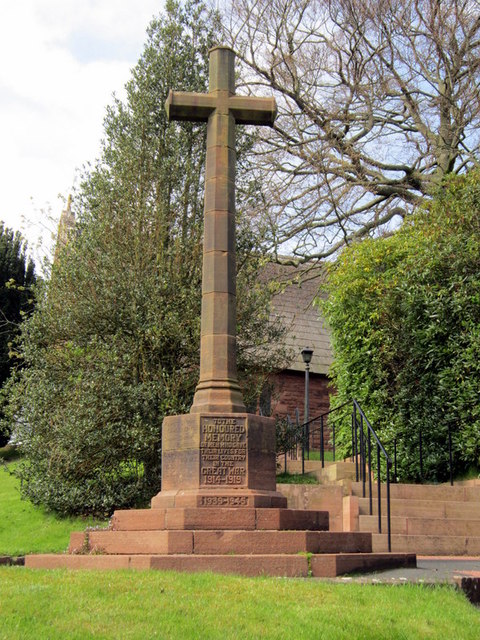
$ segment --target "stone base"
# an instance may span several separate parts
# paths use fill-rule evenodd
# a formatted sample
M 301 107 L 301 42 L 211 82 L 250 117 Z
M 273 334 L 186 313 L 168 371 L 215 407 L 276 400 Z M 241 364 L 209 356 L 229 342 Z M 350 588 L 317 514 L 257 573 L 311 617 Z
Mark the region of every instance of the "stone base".
M 26 557 L 26 567 L 36 569 L 54 569 L 59 568 L 93 570 L 135 569 L 140 570 L 154 569 L 187 572 L 196 572 L 211 571 L 221 574 L 234 574 L 246 576 L 319 577 L 334 577 L 351 572 L 401 567 L 415 568 L 417 557 L 413 554 L 360 554 L 325 554 L 313 556 L 284 554 L 252 555 L 79 555 L 56 555 L 52 554 L 32 555 Z
M 173 508 L 167 509 L 121 510 L 115 512 L 111 522 L 112 531 L 157 530 L 241 530 L 245 531 L 254 530 L 284 530 L 325 531 L 329 530 L 329 514 L 325 511 L 266 508 L 247 508 L 243 509 L 229 508 Z
M 269 530 L 184 530 L 122 531 L 104 530 L 88 532 L 82 540 L 79 536 L 72 537 L 69 553 L 85 553 L 113 555 L 162 554 L 168 555 L 175 554 L 210 556 L 235 554 L 264 555 L 310 553 L 371 553 L 371 535 L 362 533 L 317 531 Z
M 327 511 L 286 509 L 287 500 L 276 488 L 275 426 L 272 419 L 246 414 L 223 415 L 197 413 L 164 419 L 162 438 L 162 491 L 152 499 L 150 510 L 115 511 L 109 529 L 72 533 L 68 555 L 27 556 L 25 565 L 32 568 L 113 569 L 121 568 L 190 571 L 211 571 L 246 575 L 297 576 L 332 576 L 351 571 L 416 564 L 415 556 L 404 554 L 372 554 L 372 533 L 328 531 L 329 516 Z
M 208 489 L 194 489 L 190 490 L 182 490 L 162 491 L 151 500 L 151 509 L 174 508 L 210 508 L 214 507 L 225 508 L 287 508 L 287 500 L 280 492 L 243 489 L 212 490 Z
M 413 554 L 372 554 L 372 534 L 368 533 L 328 531 L 328 512 L 277 508 L 175 507 L 158 509 L 122 510 L 115 512 L 108 530 L 95 530 L 72 533 L 68 554 L 58 555 L 51 554 L 27 556 L 26 566 L 32 568 L 111 569 L 153 569 L 187 571 L 211 571 L 252 576 L 260 575 L 283 576 L 333 576 L 355 571 L 382 569 L 389 567 L 415 566 L 417 560 Z

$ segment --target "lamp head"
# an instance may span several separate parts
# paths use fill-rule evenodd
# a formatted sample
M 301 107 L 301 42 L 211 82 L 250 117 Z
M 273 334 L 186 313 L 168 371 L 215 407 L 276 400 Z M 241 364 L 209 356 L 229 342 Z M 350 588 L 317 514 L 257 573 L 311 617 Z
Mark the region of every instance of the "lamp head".
M 305 347 L 301 352 L 302 358 L 304 363 L 306 364 L 310 364 L 312 357 L 313 353 L 313 349 L 309 348 L 310 347 Z

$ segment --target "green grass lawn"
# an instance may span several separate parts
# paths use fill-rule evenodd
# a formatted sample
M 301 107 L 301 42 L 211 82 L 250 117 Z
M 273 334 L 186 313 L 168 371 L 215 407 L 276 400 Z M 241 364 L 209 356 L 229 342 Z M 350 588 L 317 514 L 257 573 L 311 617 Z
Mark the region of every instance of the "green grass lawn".
M 314 450 L 310 450 L 308 454 L 306 452 L 305 455 L 305 459 L 308 460 L 314 460 L 319 461 L 321 460 L 321 456 L 320 451 Z M 325 462 L 329 462 L 333 461 L 333 453 L 330 451 L 324 451 L 324 460 Z M 337 461 L 341 461 L 340 460 L 337 454 Z
M 319 484 L 317 478 L 311 475 L 307 474 L 292 474 L 288 473 L 283 473 L 277 474 L 276 478 L 276 482 L 280 484 L 282 483 L 291 484 Z
M 207 574 L 177 574 L 170 572 L 134 572 L 40 571 L 10 567 L 0 569 L 0 639 L 34 638 L 38 640 L 106 638 L 137 639 L 161 638 L 222 640 L 227 639 L 339 639 L 358 640 L 362 639 L 409 640 L 415 639 L 476 640 L 480 637 L 480 611 L 469 604 L 463 595 L 449 587 L 395 586 L 372 586 L 352 584 L 334 584 L 310 580 L 259 578 L 255 579 Z
M 272 578 L 247 578 L 206 574 L 181 574 L 153 571 L 104 571 L 30 570 L 19 567 L 0 567 L 0 640 L 34 639 L 38 640 L 106 638 L 139 639 L 159 638 L 198 639 L 322 639 L 434 639 L 478 640 L 480 636 L 480 611 L 468 603 L 464 595 L 448 586 L 432 588 L 412 585 L 390 586 L 327 583 L 315 580 Z M 70 532 L 96 523 L 74 518 L 62 519 L 19 499 L 18 481 L 0 466 L 0 554 L 17 555 L 29 552 L 63 551 L 67 547 Z
M 0 463 L 0 555 L 23 555 L 30 552 L 59 552 L 67 549 L 70 533 L 75 530 L 83 530 L 87 526 L 106 524 L 92 519 L 72 518 L 61 518 L 20 498 L 18 479 L 9 473 L 15 463 L 11 461 L 8 465 Z

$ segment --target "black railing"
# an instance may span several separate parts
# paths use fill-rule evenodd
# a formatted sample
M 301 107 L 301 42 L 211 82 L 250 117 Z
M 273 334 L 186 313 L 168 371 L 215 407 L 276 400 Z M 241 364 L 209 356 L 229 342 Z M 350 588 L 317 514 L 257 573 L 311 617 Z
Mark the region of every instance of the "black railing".
M 372 478 L 376 470 L 377 492 L 378 532 L 382 534 L 382 457 L 385 462 L 386 508 L 388 551 L 391 551 L 391 522 L 390 477 L 392 462 L 379 438 L 357 401 L 353 399 L 352 422 L 352 456 L 355 462 L 355 473 L 357 482 L 362 482 L 362 496 L 366 498 L 366 486 L 368 481 L 369 513 L 373 516 L 373 485 Z M 372 455 L 372 449 L 376 449 L 376 455 Z
M 283 448 L 284 460 L 284 468 L 287 473 L 287 458 L 294 459 L 301 457 L 301 474 L 305 475 L 305 459 L 309 460 L 315 436 L 318 432 L 320 444 L 319 449 L 321 468 L 325 467 L 325 452 L 329 453 L 335 463 L 337 425 L 351 414 L 352 444 L 351 442 L 352 459 L 355 463 L 355 474 L 357 482 L 362 481 L 362 495 L 366 498 L 366 486 L 368 481 L 369 509 L 373 516 L 373 488 L 372 477 L 375 469 L 377 478 L 378 510 L 378 531 L 382 534 L 382 497 L 381 493 L 382 473 L 384 473 L 386 481 L 386 494 L 388 550 L 391 551 L 391 526 L 390 477 L 392 462 L 380 440 L 357 401 L 353 400 L 321 414 L 302 424 L 300 422 L 298 408 L 295 413 L 295 425 L 287 415 L 287 437 Z M 338 419 L 331 420 L 330 416 L 336 412 Z M 372 457 L 372 448 L 376 447 L 376 456 Z M 382 459 L 385 459 L 385 470 L 382 472 Z M 350 406 L 352 411 L 340 412 Z M 328 428 L 328 442 L 325 433 Z
M 433 446 L 437 449 L 446 447 L 448 454 L 448 473 L 450 485 L 454 486 L 453 448 L 452 445 L 452 430 L 451 426 L 453 422 L 459 422 L 458 419 L 446 421 L 447 429 L 446 442 L 439 445 L 438 442 L 434 445 L 431 443 L 425 441 L 425 437 L 421 428 L 418 431 L 417 437 L 418 461 L 418 473 L 417 480 L 421 483 L 425 480 L 424 467 L 425 455 Z M 397 460 L 399 445 L 407 439 L 411 449 L 415 440 L 411 433 L 400 433 L 396 434 L 393 440 L 393 466 L 395 482 L 398 482 L 398 469 Z
M 337 414 L 352 403 L 348 402 L 312 418 L 305 423 L 300 423 L 298 407 L 295 411 L 295 424 L 288 415 L 286 418 L 287 428 L 287 437 L 284 444 L 278 452 L 284 454 L 284 465 L 286 471 L 288 458 L 293 459 L 301 459 L 302 465 L 302 476 L 305 472 L 305 460 L 309 460 L 318 451 L 319 459 L 323 469 L 327 452 L 332 461 L 335 461 L 336 451 L 336 441 L 337 425 L 349 415 L 345 410 L 345 415 L 341 415 L 336 419 L 330 419 L 331 414 Z M 315 447 L 315 442 L 319 442 L 319 446 Z

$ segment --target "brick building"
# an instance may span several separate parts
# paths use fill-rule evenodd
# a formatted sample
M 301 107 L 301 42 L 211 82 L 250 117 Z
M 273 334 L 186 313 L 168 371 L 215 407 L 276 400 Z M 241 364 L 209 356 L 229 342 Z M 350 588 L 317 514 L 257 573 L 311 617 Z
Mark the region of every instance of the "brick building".
M 270 264 L 265 269 L 266 278 L 274 279 L 282 284 L 282 291 L 274 298 L 273 312 L 282 318 L 287 327 L 286 346 L 291 349 L 293 356 L 288 368 L 274 376 L 271 394 L 269 394 L 267 412 L 274 416 L 282 416 L 289 415 L 294 418 L 296 407 L 299 411 L 301 420 L 303 420 L 305 384 L 305 366 L 300 352 L 305 346 L 314 350 L 310 367 L 309 404 L 310 408 L 309 413 L 310 418 L 329 410 L 329 381 L 328 374 L 332 359 L 330 336 L 319 310 L 313 303 L 321 290 L 324 274 L 320 268 L 298 267 Z

